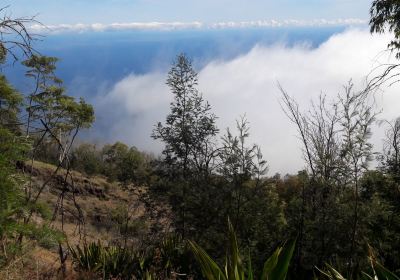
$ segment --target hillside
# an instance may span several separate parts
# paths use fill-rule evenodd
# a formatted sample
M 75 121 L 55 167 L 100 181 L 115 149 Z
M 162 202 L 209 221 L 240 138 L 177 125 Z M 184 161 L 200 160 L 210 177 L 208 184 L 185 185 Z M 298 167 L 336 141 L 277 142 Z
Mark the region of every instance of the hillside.
M 129 230 L 127 238 L 133 247 L 146 241 L 134 238 L 138 236 L 148 236 L 154 223 L 167 227 L 168 223 L 165 219 L 161 221 L 157 219 L 157 213 L 163 206 L 150 207 L 146 187 L 131 185 L 124 186 L 118 182 L 109 182 L 104 176 L 89 176 L 76 171 L 70 171 L 65 185 L 64 183 L 67 172 L 61 168 L 55 175 L 56 166 L 36 160 L 33 164 L 25 163 L 21 170 L 28 177 L 32 176 L 32 185 L 39 186 L 46 185 L 40 197 L 39 202 L 46 205 L 51 212 L 52 217 L 51 227 L 65 234 L 63 246 L 68 243 L 72 246 L 86 242 L 99 241 L 103 244 L 118 244 L 124 237 L 124 230 L 125 222 L 129 222 Z M 9 275 L 0 275 L 0 279 L 31 279 L 32 275 L 39 275 L 50 278 L 56 277 L 60 267 L 59 250 L 57 244 L 33 244 L 29 243 L 26 252 L 23 256 L 12 263 L 2 272 Z M 69 277 L 74 278 L 73 268 L 69 257 L 67 257 L 67 267 Z M 79 211 L 81 211 L 83 219 L 83 224 L 79 224 Z M 38 225 L 42 222 L 40 218 L 34 217 Z M 53 212 L 58 208 L 58 213 Z M 67 248 L 62 249 L 67 253 Z M 149 211 L 151 207 L 154 211 Z M 21 266 L 25 269 L 20 270 Z

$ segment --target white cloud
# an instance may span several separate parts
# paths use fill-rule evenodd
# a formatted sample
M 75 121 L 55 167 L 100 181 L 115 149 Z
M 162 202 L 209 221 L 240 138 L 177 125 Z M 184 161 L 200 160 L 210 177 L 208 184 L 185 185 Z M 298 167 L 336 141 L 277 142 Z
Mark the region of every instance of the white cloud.
M 223 22 L 213 23 L 206 26 L 209 28 L 215 29 L 234 28 L 248 28 L 271 27 L 291 27 L 289 26 L 298 27 L 304 27 L 327 26 L 343 26 L 366 25 L 367 21 L 360 19 L 355 19 L 351 18 L 349 19 L 340 19 L 328 20 L 324 19 L 304 20 L 297 20 L 293 19 L 283 20 L 264 20 L 252 21 L 230 22 Z
M 115 85 L 110 92 L 105 95 L 97 97 L 95 101 L 96 113 L 97 121 L 103 124 L 109 124 L 104 127 L 105 131 L 99 131 L 100 135 L 113 141 L 117 140 L 132 144 L 142 149 L 149 151 L 159 152 L 161 149 L 160 143 L 151 140 L 150 136 L 152 129 L 157 121 L 163 120 L 168 112 L 169 104 L 171 96 L 165 83 L 165 73 L 151 73 L 144 75 L 129 75 Z
M 352 78 L 356 88 L 360 88 L 365 85 L 365 77 L 377 63 L 377 54 L 386 48 L 389 37 L 383 35 L 371 36 L 367 30 L 352 29 L 333 36 L 327 41 L 315 49 L 305 45 L 289 47 L 278 45 L 268 47 L 256 46 L 248 53 L 228 61 L 213 61 L 199 71 L 199 87 L 219 118 L 219 127 L 223 130 L 228 126 L 233 127 L 235 119 L 245 112 L 251 124 L 252 141 L 261 145 L 265 156 L 269 163 L 271 172 L 294 172 L 303 167 L 300 149 L 301 145 L 296 136 L 296 130 L 282 111 L 279 103 L 280 93 L 277 87 L 278 81 L 300 104 L 306 110 L 310 100 L 322 92 L 332 97 L 342 90 L 344 85 Z M 160 145 L 151 140 L 150 136 L 153 125 L 164 120 L 169 108 L 169 102 L 172 97 L 165 83 L 166 73 L 151 73 L 141 76 L 130 75 L 118 82 L 109 93 L 97 100 L 98 114 L 109 116 L 115 121 L 110 124 L 111 140 L 120 139 L 144 149 L 156 151 L 160 149 Z M 399 115 L 400 94 L 395 91 L 398 86 L 393 86 L 383 94 L 377 96 L 377 102 L 384 110 L 380 117 L 393 118 Z M 381 147 L 381 131 L 373 139 L 378 151 Z M 380 55 L 380 62 L 387 62 L 387 55 Z
M 84 24 L 79 23 L 77 24 L 70 24 L 48 25 L 46 26 L 38 24 L 33 25 L 29 28 L 35 32 L 44 33 L 53 33 L 70 32 L 103 31 L 133 30 L 169 30 L 190 29 L 202 28 L 203 24 L 199 22 L 147 22 L 143 23 L 139 22 L 134 22 L 130 23 L 122 23 L 100 24 L 102 23 Z
M 66 32 L 107 31 L 130 30 L 162 30 L 166 31 L 170 30 L 191 29 L 216 29 L 239 28 L 254 28 L 277 27 L 298 27 L 333 26 L 345 26 L 366 25 L 368 21 L 354 18 L 350 18 L 348 19 L 340 19 L 328 20 L 324 19 L 304 20 L 296 20 L 292 19 L 286 20 L 268 20 L 229 22 L 204 23 L 196 21 L 192 22 L 141 22 L 121 23 L 101 24 L 103 23 L 84 24 L 80 23 L 74 24 L 66 24 L 50 25 L 46 26 L 38 24 L 33 25 L 29 28 L 34 31 L 40 33 L 57 33 Z

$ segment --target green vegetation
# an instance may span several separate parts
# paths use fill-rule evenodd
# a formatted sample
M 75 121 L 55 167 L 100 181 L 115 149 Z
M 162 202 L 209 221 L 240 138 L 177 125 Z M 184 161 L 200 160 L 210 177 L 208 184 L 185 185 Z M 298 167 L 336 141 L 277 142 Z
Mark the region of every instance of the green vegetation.
M 257 279 L 266 280 L 270 279 L 285 280 L 288 270 L 290 261 L 292 257 L 295 247 L 295 242 L 293 241 L 283 247 L 278 247 L 272 255 L 265 261 L 260 277 L 255 277 L 251 263 L 251 259 L 249 259 L 247 269 L 244 265 L 240 255 L 236 235 L 231 223 L 228 219 L 229 235 L 228 248 L 225 262 L 225 266 L 222 270 L 203 249 L 194 242 L 189 242 L 193 252 L 197 260 L 201 267 L 203 275 L 206 279 L 211 280 L 223 279 L 228 280 L 242 280 L 249 279 L 247 280 Z
M 387 129 L 383 149 L 376 157 L 370 144 L 371 128 L 378 118 L 373 106 L 372 86 L 358 91 L 350 82 L 332 101 L 321 95 L 307 111 L 302 111 L 297 102 L 281 87 L 283 107 L 289 119 L 296 126 L 302 145 L 306 167 L 295 175 L 268 175 L 268 166 L 259 146 L 249 142 L 250 125 L 245 116 L 238 118 L 235 128 L 221 133 L 211 106 L 199 91 L 197 75 L 189 58 L 183 54 L 177 56 L 166 79 L 173 96 L 168 116 L 154 127 L 152 137 L 165 145 L 159 159 L 120 142 L 98 145 L 76 141 L 80 130 L 89 128 L 95 119 L 92 106 L 67 94 L 62 82 L 55 74 L 57 58 L 43 56 L 34 52 L 31 46 L 32 38 L 23 27 L 26 21 L 3 21 L 5 29 L 16 34 L 16 41 L 3 41 L 0 36 L 1 61 L 21 59 L 31 86 L 30 92 L 18 93 L 4 76 L 0 77 L 0 277 L 15 278 L 9 276 L 9 269 L 18 262 L 24 267 L 26 259 L 37 260 L 33 250 L 38 248 L 43 255 L 50 254 L 58 265 L 40 276 L 37 262 L 34 277 L 46 279 L 204 279 L 399 279 L 400 263 L 400 119 L 382 122 Z M 374 1 L 371 10 L 371 31 L 383 32 L 388 23 L 396 38 L 389 46 L 398 50 L 397 1 Z M 14 46 L 22 49 L 22 58 L 11 52 Z M 370 168 L 374 158 L 378 161 L 378 168 Z M 225 225 L 229 217 L 228 230 Z
M 0 44 L 2 51 L 1 62 L 6 63 L 8 58 L 15 60 L 19 59 L 15 48 L 19 49 L 26 60 L 22 63 L 28 68 L 26 76 L 35 78 L 34 92 L 26 95 L 29 102 L 24 102 L 24 96 L 13 88 L 3 75 L 0 79 L 0 200 L 0 238 L 1 242 L 0 267 L 7 268 L 18 257 L 24 254 L 30 242 L 35 241 L 44 248 L 51 248 L 63 241 L 65 235 L 51 226 L 52 211 L 40 198 L 49 181 L 34 184 L 32 176 L 25 173 L 25 162 L 29 160 L 33 162 L 37 154 L 37 147 L 44 142 L 55 142 L 58 146 L 58 165 L 53 175 L 62 167 L 68 168 L 67 154 L 80 128 L 87 128 L 94 120 L 93 108 L 82 100 L 78 101 L 64 93 L 60 80 L 54 76 L 55 63 L 58 59 L 36 55 L 30 45 L 34 39 L 28 32 L 24 25 L 31 20 L 25 18 L 15 19 L 4 17 L 2 21 L 1 40 Z M 15 34 L 15 40 L 6 40 L 2 35 Z
M 128 147 L 125 143 L 117 142 L 113 144 L 107 144 L 101 147 L 95 145 L 90 143 L 83 143 L 71 147 L 69 161 L 70 168 L 88 175 L 101 175 L 106 177 L 110 181 L 118 181 L 126 185 L 134 183 L 140 184 L 144 184 L 149 177 L 150 169 L 151 156 L 145 153 L 140 151 L 135 147 Z M 57 164 L 59 152 L 55 143 L 43 143 L 37 147 L 37 159 L 52 164 Z
M 400 59 L 400 54 L 398 51 L 400 48 L 400 23 L 399 19 L 400 13 L 400 3 L 395 0 L 373 0 L 370 10 L 371 17 L 370 22 L 370 26 L 371 32 L 383 33 L 387 30 L 394 34 L 394 38 L 388 45 L 388 47 L 396 52 L 396 57 Z
M 86 272 L 91 272 L 90 279 L 116 279 L 172 279 L 176 276 L 177 270 L 183 270 L 188 272 L 186 265 L 190 264 L 191 258 L 189 249 L 179 237 L 173 235 L 164 238 L 161 242 L 156 244 L 146 250 L 140 250 L 118 246 L 103 246 L 99 241 L 88 244 L 83 244 L 83 246 L 69 247 L 75 266 L 79 271 Z
M 143 268 L 145 260 L 134 252 L 120 247 L 104 247 L 99 243 L 84 244 L 83 247 L 77 246 L 75 248 L 69 247 L 72 257 L 78 269 L 85 271 L 91 272 L 95 275 L 101 276 L 104 278 L 119 277 L 122 279 L 131 279 L 133 275 L 138 274 L 140 275 L 135 275 L 140 278 L 145 275 Z

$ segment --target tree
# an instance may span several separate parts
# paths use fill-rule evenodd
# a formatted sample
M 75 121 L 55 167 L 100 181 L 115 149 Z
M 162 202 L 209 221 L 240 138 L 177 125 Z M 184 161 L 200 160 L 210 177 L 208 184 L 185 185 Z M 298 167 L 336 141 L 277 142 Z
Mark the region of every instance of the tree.
M 227 180 L 227 184 L 230 185 L 230 208 L 229 212 L 231 216 L 230 218 L 235 228 L 239 225 L 239 220 L 243 220 L 242 213 L 242 207 L 249 202 L 248 199 L 253 199 L 244 194 L 248 191 L 246 184 L 254 178 L 257 186 L 261 181 L 262 177 L 266 174 L 268 168 L 264 159 L 263 159 L 260 147 L 254 144 L 248 147 L 246 142 L 250 136 L 249 131 L 250 129 L 249 124 L 244 115 L 237 123 L 237 128 L 238 136 L 233 136 L 230 130 L 227 129 L 226 135 L 222 137 L 223 146 L 219 155 L 221 161 L 219 173 Z
M 178 165 L 185 171 L 190 168 L 194 167 L 198 169 L 207 169 L 212 151 L 212 141 L 218 130 L 216 126 L 216 116 L 211 113 L 211 106 L 203 98 L 202 94 L 198 92 L 196 87 L 198 82 L 197 75 L 192 66 L 191 60 L 181 53 L 177 58 L 168 74 L 167 83 L 174 95 L 174 101 L 170 103 L 171 113 L 167 116 L 165 124 L 159 123 L 153 131 L 152 137 L 163 141 L 166 145 L 163 153 L 172 164 Z
M 95 144 L 83 143 L 73 149 L 71 159 L 71 164 L 73 169 L 88 174 L 88 175 L 101 174 L 104 172 L 104 165 L 102 159 L 101 152 L 97 149 Z
M 0 237 L 2 249 L 0 256 L 0 266 L 12 259 L 21 247 L 22 236 L 27 236 L 40 241 L 42 237 L 47 238 L 52 231 L 45 225 L 49 218 L 47 208 L 36 199 L 31 201 L 29 195 L 29 184 L 21 173 L 17 171 L 16 167 L 21 168 L 27 159 L 27 154 L 32 146 L 31 140 L 21 136 L 24 123 L 19 113 L 24 110 L 23 97 L 7 81 L 5 77 L 1 74 L 0 79 L 0 191 Z M 10 56 L 13 63 L 21 59 L 28 59 L 36 53 L 31 43 L 36 39 L 27 29 L 27 24 L 37 21 L 32 17 L 13 18 L 7 14 L 7 7 L 0 9 L 1 16 L 0 23 L 0 63 L 4 66 Z M 43 218 L 45 222 L 43 225 L 38 225 L 30 220 L 31 215 Z M 13 248 L 12 252 L 9 248 Z
M 267 166 L 260 149 L 257 145 L 249 145 L 249 123 L 244 117 L 237 122 L 237 131 L 236 135 L 229 130 L 219 143 L 216 137 L 218 130 L 215 123 L 217 118 L 210 111 L 210 106 L 196 90 L 197 76 L 186 56 L 180 55 L 169 73 L 167 82 L 174 95 L 174 100 L 171 104 L 171 113 L 167 116 L 165 124 L 159 123 L 153 131 L 153 138 L 162 140 L 165 144 L 164 157 L 158 169 L 159 179 L 152 187 L 152 194 L 157 195 L 162 191 L 163 197 L 167 196 L 172 210 L 172 218 L 175 229 L 182 237 L 189 236 L 217 255 L 221 253 L 220 240 L 224 238 L 224 223 L 229 216 L 237 228 L 240 243 L 255 252 L 257 269 L 260 269 L 261 261 L 265 255 L 273 250 L 282 237 L 285 220 L 283 213 L 284 206 L 279 199 L 275 186 L 268 184 L 264 177 L 267 170 Z
M 295 123 L 299 132 L 307 165 L 306 176 L 302 176 L 306 185 L 301 192 L 302 200 L 299 228 L 299 246 L 304 247 L 305 253 L 315 257 L 314 263 L 323 264 L 323 262 L 331 261 L 336 254 L 346 257 L 349 272 L 358 268 L 359 262 L 358 254 L 362 244 L 361 228 L 362 221 L 360 195 L 360 180 L 368 168 L 368 164 L 372 158 L 372 146 L 369 142 L 370 129 L 376 115 L 373 109 L 373 105 L 370 101 L 370 91 L 355 92 L 351 81 L 338 96 L 328 104 L 324 96 L 320 96 L 318 104 L 312 104 L 312 109 L 305 113 L 301 112 L 297 103 L 281 88 L 286 112 L 291 121 Z M 332 245 L 332 239 L 342 243 L 337 247 Z M 340 232 L 330 229 L 334 224 L 334 228 L 342 228 Z M 311 240 L 306 240 L 307 235 Z
M 386 137 L 384 140 L 384 148 L 382 153 L 379 157 L 381 165 L 381 169 L 386 173 L 390 175 L 394 178 L 396 182 L 400 183 L 400 117 L 392 121 L 385 121 L 386 125 L 387 123 Z
M 283 96 L 284 108 L 285 112 L 288 117 L 297 127 L 303 147 L 303 153 L 307 168 L 300 176 L 302 188 L 299 194 L 301 203 L 299 207 L 299 216 L 297 225 L 299 237 L 298 242 L 299 250 L 296 256 L 297 265 L 300 265 L 300 259 L 313 259 L 312 263 L 317 263 L 322 264 L 333 253 L 330 241 L 335 233 L 329 230 L 330 225 L 335 224 L 335 213 L 338 207 L 336 199 L 338 192 L 337 184 L 340 179 L 340 167 L 342 163 L 340 155 L 340 141 L 338 134 L 340 130 L 339 126 L 340 116 L 339 109 L 336 103 L 329 105 L 325 95 L 320 95 L 317 103 L 312 103 L 311 109 L 305 113 L 301 112 L 297 103 L 280 87 Z
M 392 51 L 396 51 L 396 58 L 400 58 L 400 51 L 399 53 L 400 45 L 400 5 L 399 1 L 395 0 L 373 0 L 370 10 L 371 19 L 370 20 L 370 29 L 371 33 L 383 33 L 388 30 L 389 32 L 393 32 L 395 38 L 387 45 Z
M 101 153 L 103 162 L 105 163 L 105 169 L 104 171 L 106 176 L 112 180 L 115 180 L 119 179 L 120 175 L 123 170 L 121 170 L 122 163 L 127 154 L 130 148 L 125 144 L 121 142 L 117 142 L 112 145 L 108 144 L 103 147 Z
M 286 220 L 284 214 L 284 204 L 280 200 L 277 191 L 276 186 L 269 181 L 266 176 L 268 169 L 267 162 L 263 157 L 260 147 L 256 144 L 249 144 L 250 132 L 250 126 L 248 121 L 243 115 L 236 123 L 236 135 L 228 129 L 226 133 L 222 138 L 222 146 L 219 153 L 219 166 L 218 173 L 223 183 L 213 196 L 218 197 L 218 201 L 222 214 L 219 223 L 223 225 L 223 221 L 229 218 L 236 229 L 238 236 L 239 243 L 245 246 L 253 255 L 253 261 L 256 271 L 262 268 L 264 257 L 273 251 L 278 243 L 288 236 L 284 236 L 284 229 L 286 225 Z M 217 194 L 221 192 L 226 194 L 223 196 Z M 223 231 L 222 227 L 219 231 Z
M 202 174 L 206 176 L 210 173 L 210 164 L 213 158 L 214 151 L 213 146 L 213 140 L 218 131 L 215 123 L 216 119 L 215 115 L 211 113 L 211 106 L 204 100 L 202 95 L 196 88 L 198 82 L 197 75 L 192 66 L 191 61 L 183 54 L 179 54 L 177 58 L 168 74 L 167 83 L 171 90 L 174 96 L 174 100 L 170 103 L 170 112 L 166 118 L 165 124 L 159 122 L 153 131 L 152 136 L 155 139 L 160 139 L 165 145 L 163 152 L 165 158 L 165 162 L 169 167 L 173 167 L 179 187 L 177 197 L 180 210 L 178 228 L 183 238 L 185 234 L 186 207 L 188 192 L 190 187 L 189 183 L 193 174 Z
M 93 108 L 89 105 L 81 98 L 78 102 L 72 97 L 65 94 L 65 90 L 62 85 L 62 81 L 55 74 L 57 58 L 34 55 L 23 63 L 27 68 L 26 76 L 34 79 L 33 91 L 28 97 L 28 105 L 26 109 L 28 113 L 28 117 L 26 123 L 26 134 L 29 138 L 31 131 L 31 124 L 34 123 L 36 128 L 33 133 L 40 136 L 38 145 L 48 136 L 55 142 L 59 149 L 59 163 L 63 162 L 67 152 L 70 150 L 73 140 L 80 129 L 89 127 L 94 120 L 94 115 Z
M 42 117 L 43 118 L 44 111 L 43 100 L 40 99 L 45 98 L 46 92 L 50 90 L 50 86 L 56 86 L 60 87 L 62 81 L 55 76 L 54 72 L 56 69 L 56 63 L 58 59 L 54 57 L 50 57 L 42 56 L 34 54 L 28 59 L 21 63 L 29 69 L 26 72 L 26 77 L 31 78 L 34 80 L 33 92 L 28 95 L 28 105 L 26 109 L 28 113 L 28 116 L 26 126 L 26 135 L 29 136 L 31 132 L 31 123 L 37 121 Z
M 104 173 L 109 179 L 114 180 L 118 180 L 124 184 L 133 183 L 140 184 L 145 182 L 148 162 L 144 154 L 138 151 L 136 147 L 128 147 L 125 143 L 117 142 L 112 145 L 105 145 L 102 149 L 101 154 L 103 162 L 104 168 Z
M 15 167 L 18 160 L 24 159 L 24 154 L 29 147 L 22 137 L 16 135 L 13 131 L 18 131 L 18 125 L 16 125 L 17 117 L 16 112 L 21 104 L 22 99 L 20 94 L 11 89 L 3 76 L 2 85 L 3 91 L 0 91 L 0 114 L 1 118 L 0 127 L 0 215 L 0 240 L 1 244 L 0 267 L 6 263 L 13 256 L 9 251 L 10 240 L 22 229 L 26 231 L 27 227 L 19 227 L 19 221 L 23 213 L 27 208 L 24 204 L 22 184 L 23 186 L 23 177 L 15 173 Z
M 373 110 L 373 105 L 369 101 L 369 92 L 354 92 L 353 84 L 351 83 L 344 88 L 345 92 L 344 96 L 339 96 L 339 104 L 341 107 L 341 118 L 340 122 L 342 143 L 341 144 L 341 157 L 343 160 L 342 171 L 345 179 L 343 182 L 344 185 L 353 188 L 354 200 L 353 218 L 352 225 L 350 255 L 350 260 L 349 267 L 356 268 L 359 262 L 356 250 L 356 243 L 361 241 L 360 233 L 358 232 L 360 216 L 359 210 L 360 198 L 359 200 L 360 190 L 360 179 L 364 172 L 368 171 L 368 165 L 372 159 L 372 145 L 369 141 L 371 134 L 371 127 L 375 120 L 376 114 Z
M 63 166 L 69 173 L 70 165 L 69 154 L 74 141 L 77 135 L 81 129 L 90 127 L 94 120 L 94 114 L 93 107 L 85 102 L 82 98 L 77 102 L 74 98 L 66 94 L 60 80 L 52 72 L 55 68 L 54 64 L 57 59 L 51 58 L 45 58 L 35 56 L 24 62 L 27 67 L 37 69 L 42 67 L 51 69 L 48 74 L 35 76 L 35 86 L 40 89 L 29 96 L 29 104 L 27 108 L 29 114 L 26 126 L 27 135 L 29 138 L 31 123 L 35 123 L 36 130 L 32 133 L 37 137 L 31 153 L 31 163 L 32 165 L 36 157 L 37 148 L 41 145 L 55 145 L 58 149 L 58 158 L 57 167 L 51 176 L 54 176 Z M 27 189 L 27 201 L 37 201 L 50 180 L 48 180 L 39 187 L 34 189 L 31 183 Z M 36 71 L 28 70 L 28 74 Z M 30 220 L 30 214 L 26 220 Z
M 35 17 L 19 17 L 15 18 L 11 16 L 7 13 L 9 7 L 7 6 L 0 8 L 0 28 L 0 63 L 6 63 L 7 57 L 11 56 L 13 62 L 14 62 L 22 58 L 28 58 L 32 56 L 36 52 L 32 44 L 38 38 L 28 31 L 27 24 L 35 23 L 42 24 L 36 20 Z
M 80 218 L 81 212 L 75 200 L 76 191 L 68 188 L 67 180 L 72 178 L 70 171 L 69 156 L 72 145 L 80 129 L 89 127 L 94 120 L 94 109 L 82 99 L 78 101 L 74 98 L 65 94 L 62 82 L 54 74 L 56 58 L 41 56 L 34 50 L 32 43 L 36 38 L 29 31 L 26 25 L 33 22 L 37 23 L 34 17 L 13 18 L 6 14 L 6 7 L 0 10 L 3 15 L 0 19 L 0 63 L 5 64 L 10 57 L 13 63 L 21 59 L 25 59 L 23 64 L 28 67 L 27 76 L 34 78 L 34 89 L 28 96 L 28 106 L 22 103 L 23 97 L 10 86 L 4 76 L 0 76 L 0 201 L 0 238 L 2 249 L 0 256 L 0 266 L 13 257 L 6 248 L 10 245 L 17 249 L 22 248 L 23 237 L 33 238 L 40 241 L 54 235 L 54 231 L 49 228 L 50 212 L 39 200 L 43 191 L 51 182 L 62 167 L 66 170 L 63 182 L 59 182 L 61 187 L 58 200 L 55 207 L 53 217 L 57 217 L 58 210 L 64 211 L 63 203 L 65 194 L 71 190 L 74 205 L 78 208 Z M 40 183 L 34 183 L 31 172 L 29 179 L 21 175 L 32 170 L 38 146 L 47 141 L 57 146 L 59 153 L 57 167 L 50 176 Z M 27 110 L 28 116 L 26 121 L 19 113 Z M 32 217 L 44 219 L 40 225 Z M 27 166 L 28 156 L 31 161 L 31 166 Z M 21 136 L 25 129 L 25 137 Z M 16 166 L 23 172 L 18 172 Z
M 0 233 L 0 243 L 1 247 L 0 258 L 0 267 L 6 264 L 15 257 L 21 248 L 15 241 L 18 236 L 28 236 L 37 240 L 40 242 L 42 237 L 49 239 L 48 233 L 50 233 L 50 239 L 57 239 L 53 231 L 48 229 L 45 224 L 41 226 L 29 221 L 23 222 L 28 214 L 32 213 L 46 221 L 49 219 L 49 212 L 47 206 L 37 201 L 31 201 L 27 203 L 25 190 L 27 186 L 26 177 L 15 168 L 27 159 L 26 155 L 30 148 L 32 143 L 25 137 L 21 135 L 19 117 L 17 113 L 22 105 L 22 98 L 21 94 L 15 91 L 7 82 L 3 76 L 0 82 L 0 102 L 2 105 L 0 109 L 1 118 L 0 127 Z
M 0 76 L 0 125 L 14 131 L 18 130 L 20 124 L 18 116 L 21 108 L 23 98 L 21 94 L 14 89 L 8 82 L 5 76 Z
M 371 5 L 370 12 L 370 16 L 371 16 L 369 24 L 371 33 L 383 33 L 387 32 L 393 33 L 394 37 L 388 44 L 387 48 L 392 52 L 394 52 L 397 59 L 400 59 L 400 3 L 396 0 L 374 0 Z M 398 78 L 399 74 L 397 70 L 400 64 L 396 63 L 385 64 L 379 65 L 373 69 L 372 73 L 376 73 L 376 71 L 383 69 L 383 71 L 377 75 L 374 75 L 370 80 L 366 89 L 375 89 L 387 82 L 391 85 L 399 81 Z

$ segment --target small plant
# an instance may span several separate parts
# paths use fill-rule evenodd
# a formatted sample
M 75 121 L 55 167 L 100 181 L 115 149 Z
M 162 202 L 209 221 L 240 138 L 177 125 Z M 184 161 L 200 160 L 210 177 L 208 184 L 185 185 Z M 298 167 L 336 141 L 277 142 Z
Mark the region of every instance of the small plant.
M 190 249 L 189 245 L 180 235 L 174 234 L 166 235 L 155 250 L 156 253 L 153 255 L 158 255 L 157 265 L 159 277 L 163 276 L 163 279 L 168 279 L 173 278 L 177 275 L 184 276 L 184 275 L 189 278 L 194 276 L 200 271 L 195 271 L 193 267 L 194 262 L 193 255 Z
M 74 248 L 68 245 L 73 261 L 78 267 L 78 268 L 86 271 L 97 272 L 102 268 L 103 264 L 104 249 L 99 241 L 96 243 L 84 244 L 83 247 L 78 245 Z
M 228 221 L 229 233 L 229 245 L 224 268 L 220 268 L 216 262 L 198 245 L 194 242 L 190 241 L 189 243 L 196 258 L 201 267 L 202 272 L 204 277 L 209 280 L 251 280 L 256 279 L 253 272 L 250 256 L 247 270 L 243 263 L 240 256 L 236 235 L 232 225 L 230 221 Z M 264 280 L 284 280 L 286 277 L 290 261 L 292 257 L 295 246 L 295 242 L 294 240 L 279 248 L 265 261 L 262 273 L 259 279 Z
M 146 269 L 148 266 L 148 261 L 146 257 L 133 250 L 117 246 L 110 246 L 106 247 L 101 245 L 100 241 L 88 244 L 84 244 L 83 247 L 78 245 L 74 248 L 70 246 L 69 247 L 73 260 L 79 271 L 91 272 L 96 274 L 104 279 L 133 279 L 150 279 L 153 275 Z
M 379 263 L 375 256 L 371 247 L 369 247 L 369 254 L 370 268 L 371 268 L 369 272 L 363 272 L 355 279 L 368 280 L 400 280 L 400 277 L 399 277 Z M 326 264 L 326 270 L 324 271 L 318 269 L 327 279 L 334 280 L 346 280 L 352 278 L 346 278 L 329 264 Z

